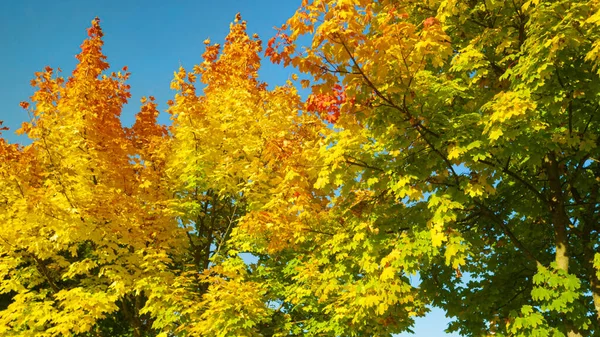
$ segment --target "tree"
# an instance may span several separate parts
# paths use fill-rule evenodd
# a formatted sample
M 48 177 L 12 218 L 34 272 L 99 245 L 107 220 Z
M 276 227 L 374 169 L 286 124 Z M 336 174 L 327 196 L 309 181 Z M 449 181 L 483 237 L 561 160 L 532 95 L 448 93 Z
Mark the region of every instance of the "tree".
M 0 139 L 0 219 L 7 229 L 0 234 L 1 279 L 0 333 L 9 336 L 188 336 L 386 336 L 406 330 L 433 305 L 442 308 L 454 319 L 448 329 L 466 336 L 588 336 L 600 332 L 599 127 L 598 122 L 600 9 L 596 1 L 505 1 L 437 0 L 425 1 L 307 0 L 268 43 L 265 56 L 304 73 L 273 89 L 258 79 L 262 42 L 246 33 L 246 25 L 238 14 L 222 47 L 207 40 L 202 62 L 190 71 L 179 68 L 171 85 L 177 93 L 168 110 L 174 123 L 168 128 L 158 124 L 155 99 L 145 98 L 132 128 L 122 128 L 118 113 L 129 98 L 126 69 L 108 76 L 98 19 L 93 21 L 73 75 L 66 81 L 49 68 L 35 75 L 33 104 L 21 103 L 32 117 L 21 129 L 33 142 L 25 148 Z M 303 101 L 295 86 L 310 87 L 312 93 Z M 247 264 L 240 253 L 251 253 L 257 261 Z M 301 36 L 308 35 L 313 42 L 302 49 Z
M 321 187 L 340 190 L 338 212 L 348 228 L 369 228 L 351 235 L 363 251 L 376 246 L 366 254 L 349 253 L 350 258 L 362 259 L 362 270 L 353 272 L 385 288 L 385 280 L 397 280 L 410 289 L 406 276 L 418 271 L 422 284 L 400 295 L 399 302 L 416 303 L 414 299 L 440 307 L 455 319 L 449 329 L 465 335 L 590 335 L 599 331 L 600 317 L 598 197 L 599 182 L 598 149 L 598 4 L 593 1 L 305 1 L 272 42 L 267 53 L 274 61 L 292 65 L 311 76 L 315 95 L 325 95 L 338 85 L 353 102 L 342 104 L 332 126 L 337 130 L 328 139 L 326 160 L 331 165 L 322 171 Z M 327 271 L 310 280 L 312 288 L 322 301 L 327 299 L 326 284 L 335 284 L 338 279 L 327 279 Z M 370 307 L 377 310 L 366 317 L 386 316 L 393 300 L 379 293 Z M 344 303 L 350 282 L 341 287 L 336 288 L 336 307 L 357 304 L 365 298 L 356 297 Z M 296 43 L 300 36 L 310 34 L 313 43 L 301 51 Z M 322 269 L 338 268 L 324 261 Z
M 173 121 L 165 176 L 176 196 L 173 208 L 180 223 L 186 227 L 193 269 L 160 294 L 155 294 L 147 309 L 154 316 L 162 316 L 159 328 L 194 335 L 225 336 L 270 336 L 283 324 L 280 315 L 268 306 L 276 299 L 264 265 L 247 266 L 235 250 L 268 256 L 269 252 L 279 251 L 296 234 L 297 216 L 302 205 L 318 202 L 306 195 L 313 184 L 298 173 L 308 158 L 317 156 L 319 135 L 310 132 L 312 124 L 321 124 L 317 118 L 298 114 L 301 99 L 291 85 L 268 90 L 267 84 L 258 81 L 262 43 L 256 35 L 249 37 L 246 32 L 246 24 L 238 14 L 223 47 L 207 40 L 203 61 L 189 72 L 182 68 L 177 71 L 171 87 L 178 91 L 169 109 Z M 292 195 L 298 198 L 302 193 L 304 198 L 291 206 L 287 201 Z M 204 87 L 200 95 L 196 88 L 198 79 Z M 164 281 L 159 280 L 146 291 L 150 291 Z M 190 291 L 190 287 L 198 287 L 197 291 Z
M 55 71 L 49 67 L 37 74 L 31 84 L 38 89 L 32 97 L 33 106 L 26 102 L 21 105 L 30 112 L 30 120 L 18 131 L 28 135 L 33 142 L 27 147 L 3 144 L 1 171 L 3 229 L 1 251 L 3 269 L 0 288 L 3 294 L 11 294 L 10 304 L 0 315 L 2 335 L 43 336 L 100 333 L 97 322 L 105 318 L 109 321 L 116 315 L 126 318 L 127 327 L 114 326 L 108 331 L 112 336 L 132 330 L 134 336 L 149 335 L 146 329 L 151 323 L 151 318 L 139 312 L 147 295 L 135 288 L 137 283 L 151 275 L 149 261 L 158 260 L 178 248 L 176 233 L 181 230 L 156 197 L 166 190 L 152 191 L 147 188 L 146 180 L 152 180 L 157 170 L 155 166 L 136 164 L 139 157 L 147 160 L 148 151 L 135 152 L 137 142 L 152 142 L 152 130 L 140 126 L 152 105 L 146 105 L 133 128 L 136 137 L 130 135 L 121 126 L 119 117 L 122 105 L 131 97 L 125 82 L 129 74 L 125 69 L 109 76 L 101 74 L 109 68 L 101 51 L 102 35 L 98 20 L 94 20 L 78 57 L 79 63 L 68 80 L 54 75 Z

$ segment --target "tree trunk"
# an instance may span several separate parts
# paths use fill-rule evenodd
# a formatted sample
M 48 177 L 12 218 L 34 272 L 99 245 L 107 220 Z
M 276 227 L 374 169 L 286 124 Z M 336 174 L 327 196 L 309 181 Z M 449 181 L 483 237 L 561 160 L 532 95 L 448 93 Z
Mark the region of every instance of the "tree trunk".
M 564 200 L 562 188 L 560 169 L 554 152 L 550 152 L 546 158 L 547 171 L 550 190 L 548 201 L 549 209 L 551 214 L 555 237 L 555 243 L 556 247 L 555 260 L 558 269 L 563 270 L 568 274 L 569 268 L 569 246 L 567 229 L 570 221 L 564 207 Z M 568 337 L 582 337 L 582 335 L 578 330 L 570 321 L 566 321 L 565 325 Z
M 592 295 L 595 312 L 598 323 L 600 323 L 600 281 L 596 275 L 596 271 L 594 267 L 594 259 L 595 251 L 590 243 L 591 232 L 593 227 L 592 224 L 593 218 L 588 216 L 584 221 L 585 225 L 583 229 L 583 238 L 582 242 L 583 246 L 583 260 L 585 269 L 589 276 L 590 288 Z
M 594 272 L 595 274 L 591 275 L 591 288 L 593 299 L 593 301 L 596 313 L 596 317 L 599 324 L 600 322 L 600 283 Z

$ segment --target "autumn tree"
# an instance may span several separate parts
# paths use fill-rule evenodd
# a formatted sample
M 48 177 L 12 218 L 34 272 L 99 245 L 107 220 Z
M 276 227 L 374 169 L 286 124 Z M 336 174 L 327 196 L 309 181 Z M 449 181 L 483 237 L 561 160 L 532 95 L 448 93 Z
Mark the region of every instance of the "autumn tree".
M 262 43 L 256 35 L 248 36 L 245 22 L 237 15 L 223 46 L 205 40 L 206 48 L 202 62 L 189 71 L 179 68 L 171 85 L 177 93 L 168 110 L 172 117 L 170 152 L 166 173 L 178 197 L 175 208 L 183 225 L 189 226 L 188 237 L 196 270 L 203 273 L 197 278 L 201 288 L 198 300 L 181 306 L 182 313 L 190 316 L 176 330 L 194 335 L 267 336 L 285 332 L 291 317 L 272 307 L 281 300 L 278 275 L 284 265 L 279 262 L 277 272 L 270 270 L 272 254 L 301 241 L 306 227 L 302 220 L 302 212 L 324 211 L 328 200 L 313 188 L 319 172 L 311 167 L 318 160 L 318 152 L 324 140 L 325 125 L 316 115 L 300 113 L 301 99 L 289 80 L 287 85 L 271 89 L 258 79 Z M 238 251 L 251 253 L 260 260 L 250 267 L 238 256 Z
M 328 102 L 311 106 L 330 117 L 334 131 L 322 152 L 327 165 L 322 171 L 317 188 L 340 191 L 331 210 L 344 225 L 329 242 L 299 263 L 296 284 L 317 294 L 318 302 L 330 303 L 331 321 L 365 326 L 369 321 L 388 332 L 403 330 L 412 315 L 421 315 L 426 303 L 442 308 L 454 319 L 449 328 L 464 335 L 571 336 L 591 335 L 599 332 L 600 318 L 598 196 L 600 167 L 598 163 L 598 91 L 599 9 L 596 1 L 379 1 L 307 0 L 271 42 L 266 55 L 310 75 L 313 94 L 306 102 Z M 302 35 L 309 35 L 313 42 L 303 49 L 297 42 Z M 409 282 L 408 276 L 417 272 L 422 282 L 417 286 Z M 349 269 L 345 264 L 352 260 L 361 268 Z M 352 331 L 340 330 L 335 335 L 356 335 Z M 340 111 L 327 111 L 333 102 Z M 342 90 L 345 100 L 336 100 Z
M 142 335 L 145 318 L 139 313 L 145 294 L 135 291 L 135 283 L 147 274 L 146 261 L 174 249 L 179 229 L 175 221 L 163 213 L 161 204 L 155 202 L 153 193 L 145 193 L 142 179 L 151 175 L 149 166 L 137 167 L 131 163 L 134 147 L 120 121 L 120 111 L 131 95 L 125 82 L 129 74 L 126 69 L 106 75 L 108 65 L 102 52 L 102 33 L 97 19 L 88 31 L 89 38 L 82 44 L 77 66 L 70 77 L 66 80 L 50 67 L 37 74 L 32 84 L 37 90 L 29 102 L 20 104 L 29 112 L 30 120 L 18 131 L 28 135 L 32 143 L 24 147 L 3 145 L 1 165 L 2 203 L 0 215 L 3 226 L 0 247 L 3 265 L 0 286 L 2 294 L 10 294 L 10 303 L 0 314 L 0 330 L 4 336 L 46 336 L 83 334 L 92 331 L 98 333 L 97 322 L 118 312 L 125 316 L 129 327 L 137 337 Z

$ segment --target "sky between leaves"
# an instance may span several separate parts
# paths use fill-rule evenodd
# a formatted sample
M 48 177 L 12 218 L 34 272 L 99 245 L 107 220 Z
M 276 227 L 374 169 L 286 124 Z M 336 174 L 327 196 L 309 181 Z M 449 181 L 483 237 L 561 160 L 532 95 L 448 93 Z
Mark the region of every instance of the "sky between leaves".
M 122 114 L 122 123 L 130 126 L 139 107 L 139 99 L 143 96 L 156 96 L 160 111 L 166 110 L 166 101 L 175 95 L 169 87 L 175 70 L 181 65 L 187 67 L 197 63 L 204 49 L 203 41 L 207 38 L 220 43 L 229 31 L 229 25 L 238 11 L 248 23 L 248 33 L 257 33 L 265 43 L 274 33 L 273 27 L 279 26 L 294 13 L 300 1 L 280 0 L 160 1 L 156 0 L 134 1 L 113 0 L 92 2 L 76 0 L 46 1 L 37 0 L 23 1 L 0 1 L 0 75 L 0 120 L 13 131 L 27 118 L 26 114 L 19 106 L 19 102 L 26 100 L 34 92 L 29 84 L 34 72 L 39 71 L 46 66 L 59 67 L 68 74 L 76 64 L 75 54 L 80 51 L 79 46 L 84 39 L 90 20 L 97 16 L 101 18 L 105 44 L 104 51 L 113 69 L 119 69 L 127 65 L 132 74 L 130 81 L 132 98 Z M 443 333 L 448 321 L 440 310 L 434 310 L 427 317 L 417 320 L 414 330 L 416 336 L 458 336 Z M 271 85 L 283 84 L 291 75 L 292 70 L 273 65 L 265 60 L 260 71 L 260 79 Z M 8 132 L 3 135 L 11 142 L 27 142 L 26 138 Z M 168 114 L 162 113 L 159 122 L 168 124 Z

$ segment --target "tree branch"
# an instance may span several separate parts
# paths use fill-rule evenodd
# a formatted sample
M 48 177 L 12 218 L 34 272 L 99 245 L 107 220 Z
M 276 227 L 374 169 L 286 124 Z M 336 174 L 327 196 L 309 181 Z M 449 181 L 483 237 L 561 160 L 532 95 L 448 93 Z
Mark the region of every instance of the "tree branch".
M 494 168 L 498 169 L 504 173 L 505 173 L 524 185 L 532 192 L 538 197 L 538 199 L 545 203 L 547 203 L 547 201 L 543 194 L 530 183 L 525 180 L 520 176 L 516 173 L 504 167 L 500 167 L 493 163 L 489 161 L 480 159 L 478 162 L 480 162 Z
M 482 203 L 478 201 L 474 202 L 482 209 L 482 213 L 485 215 L 498 225 L 504 234 L 508 236 L 510 240 L 516 248 L 523 252 L 528 259 L 536 263 L 537 266 L 541 266 L 542 264 L 530 250 L 526 248 L 508 227 L 505 223 L 504 220 Z

